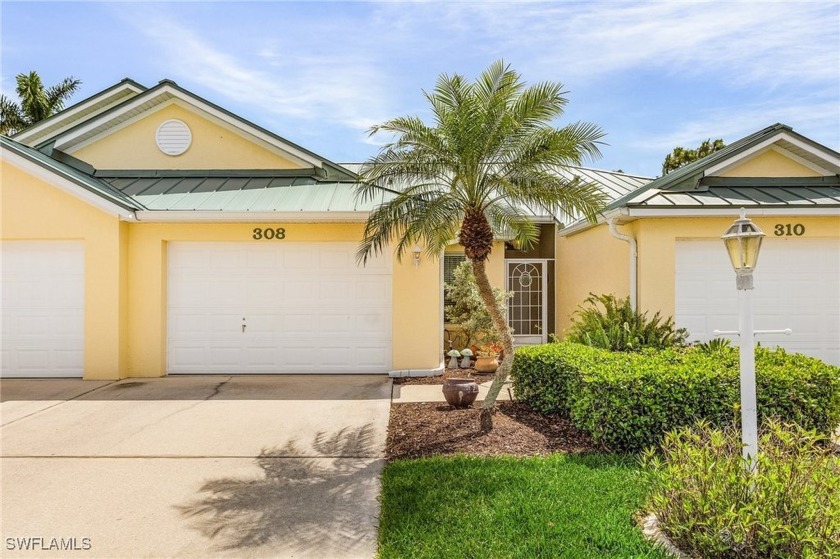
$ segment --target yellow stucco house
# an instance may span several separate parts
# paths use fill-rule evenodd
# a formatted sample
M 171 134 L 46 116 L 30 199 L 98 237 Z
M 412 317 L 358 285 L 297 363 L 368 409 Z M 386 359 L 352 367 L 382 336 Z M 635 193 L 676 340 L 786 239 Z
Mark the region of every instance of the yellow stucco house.
M 368 212 L 377 202 L 361 204 L 354 199 L 355 165 L 340 165 L 249 122 L 167 80 L 150 88 L 127 79 L 2 142 L 2 375 L 22 377 L 74 376 L 95 379 L 217 373 L 380 373 L 394 376 L 432 374 L 441 369 L 444 346 L 443 281 L 463 256 L 455 245 L 437 260 L 417 256 L 398 261 L 387 254 L 360 268 L 354 256 Z M 714 329 L 732 329 L 735 317 L 733 276 L 719 238 L 743 206 L 768 235 L 756 275 L 757 328 L 793 328 L 791 338 L 769 341 L 840 364 L 840 155 L 778 124 L 737 142 L 707 158 L 657 180 L 583 168 L 564 171 L 595 182 L 614 200 L 597 223 L 564 223 L 555 216 L 532 211 L 542 230 L 539 245 L 525 253 L 499 240 L 489 265 L 493 282 L 514 292 L 509 315 L 519 343 L 539 343 L 568 327 L 572 313 L 589 292 L 630 294 L 641 308 L 671 315 L 697 339 L 708 339 Z

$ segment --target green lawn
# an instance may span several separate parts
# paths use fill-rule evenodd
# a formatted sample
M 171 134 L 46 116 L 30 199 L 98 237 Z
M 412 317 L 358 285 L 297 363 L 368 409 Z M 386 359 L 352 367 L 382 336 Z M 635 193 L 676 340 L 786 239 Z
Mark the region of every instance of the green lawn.
M 666 558 L 645 541 L 632 519 L 644 497 L 644 489 L 637 475 L 637 467 L 632 459 L 605 455 L 558 455 L 542 458 L 487 458 L 464 456 L 398 461 L 387 465 L 382 476 L 382 508 L 379 541 L 380 558 L 581 558 Z

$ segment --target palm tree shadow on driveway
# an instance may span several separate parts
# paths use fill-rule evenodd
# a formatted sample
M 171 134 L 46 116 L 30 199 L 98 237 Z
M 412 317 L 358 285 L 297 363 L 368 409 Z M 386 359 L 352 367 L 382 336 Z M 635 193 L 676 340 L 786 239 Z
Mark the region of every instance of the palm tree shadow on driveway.
M 262 450 L 255 462 L 262 471 L 262 478 L 222 478 L 205 482 L 194 501 L 176 507 L 193 528 L 212 541 L 217 548 L 246 550 L 266 546 L 281 546 L 296 554 L 309 553 L 348 556 L 365 548 L 375 548 L 378 510 L 378 478 L 384 463 L 374 443 L 373 426 L 368 424 L 356 429 L 344 428 L 332 434 L 318 433 L 311 444 L 315 454 L 304 455 L 294 438 L 282 446 Z

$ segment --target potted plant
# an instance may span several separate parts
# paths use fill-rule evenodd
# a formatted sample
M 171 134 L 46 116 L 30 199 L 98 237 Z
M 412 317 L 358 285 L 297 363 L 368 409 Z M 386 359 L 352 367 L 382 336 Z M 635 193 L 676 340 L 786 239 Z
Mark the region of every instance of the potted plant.
M 500 343 L 494 342 L 486 343 L 479 346 L 475 367 L 478 372 L 487 373 L 494 373 L 498 368 L 499 364 L 498 359 L 503 349 Z
M 465 408 L 471 406 L 477 398 L 479 391 L 477 383 L 471 378 L 449 378 L 445 380 L 442 390 L 446 401 L 450 406 L 458 408 Z

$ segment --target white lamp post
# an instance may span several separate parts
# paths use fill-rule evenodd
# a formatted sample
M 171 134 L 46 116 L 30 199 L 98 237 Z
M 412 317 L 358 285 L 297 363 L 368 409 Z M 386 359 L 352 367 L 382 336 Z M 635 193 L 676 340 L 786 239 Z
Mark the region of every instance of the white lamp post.
M 743 207 L 740 216 L 730 227 L 722 237 L 736 274 L 736 285 L 739 296 L 740 383 L 743 455 L 750 468 L 754 468 L 758 450 L 756 381 L 755 382 L 754 328 L 751 292 L 753 288 L 753 274 L 764 234 L 750 219 L 746 218 Z

